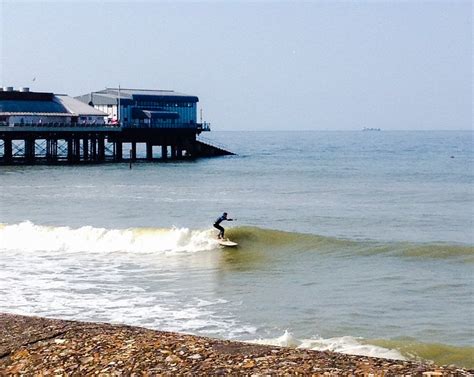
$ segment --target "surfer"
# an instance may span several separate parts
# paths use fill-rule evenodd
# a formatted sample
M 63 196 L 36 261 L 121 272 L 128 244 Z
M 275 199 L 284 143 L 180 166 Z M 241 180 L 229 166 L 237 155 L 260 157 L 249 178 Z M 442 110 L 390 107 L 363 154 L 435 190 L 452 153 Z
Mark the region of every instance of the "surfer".
M 224 239 L 224 235 L 225 229 L 219 224 L 223 221 L 233 221 L 233 219 L 227 218 L 227 212 L 224 212 L 223 215 L 216 219 L 215 223 L 213 225 L 215 228 L 219 230 L 218 239 Z

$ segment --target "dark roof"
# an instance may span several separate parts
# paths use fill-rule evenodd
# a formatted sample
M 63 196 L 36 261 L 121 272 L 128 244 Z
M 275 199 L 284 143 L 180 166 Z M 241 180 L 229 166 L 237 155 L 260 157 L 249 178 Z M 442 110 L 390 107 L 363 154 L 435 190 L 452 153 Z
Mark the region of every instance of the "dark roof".
M 15 91 L 11 92 L 0 92 L 0 113 L 3 115 L 35 115 L 39 116 L 52 115 L 62 116 L 81 115 L 106 116 L 106 114 L 73 98 L 63 94 L 59 94 L 35 92 L 22 92 Z
M 54 116 L 55 117 L 69 117 L 73 115 L 74 114 L 66 113 L 57 113 L 37 112 L 0 112 L 1 116 L 46 116 L 50 117 Z
M 67 109 L 58 102 L 53 101 L 31 100 L 0 100 L 0 113 L 58 113 L 56 114 L 64 113 L 68 113 Z
M 44 92 L 29 92 L 9 91 L 0 91 L 0 101 L 7 100 L 25 100 L 32 101 L 52 101 L 54 97 L 54 93 Z

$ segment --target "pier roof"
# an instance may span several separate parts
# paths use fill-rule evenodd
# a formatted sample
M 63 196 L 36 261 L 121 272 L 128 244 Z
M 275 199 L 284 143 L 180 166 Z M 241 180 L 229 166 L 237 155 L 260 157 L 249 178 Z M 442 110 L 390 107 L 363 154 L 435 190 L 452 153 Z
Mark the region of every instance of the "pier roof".
M 107 114 L 74 98 L 68 96 L 63 94 L 59 94 L 55 96 L 67 110 L 72 114 L 82 116 L 80 115 L 103 116 L 107 116 Z
M 29 111 L 21 112 L 1 112 L 0 110 L 0 115 L 5 116 L 39 116 L 52 117 L 50 116 L 59 117 L 69 117 L 73 114 L 67 113 L 47 112 L 27 112 Z
M 13 100 L 7 99 L 6 100 L 0 99 L 0 113 L 52 113 L 55 115 L 63 113 L 68 113 L 64 106 L 60 103 L 54 101 L 36 100 L 21 100 L 17 99 Z
M 166 101 L 189 102 L 198 102 L 199 100 L 197 96 L 189 95 L 171 90 L 159 90 L 143 89 L 121 88 L 106 88 L 106 89 L 90 93 L 75 97 L 77 99 L 85 103 L 92 103 L 95 105 L 116 105 L 119 97 L 121 101 Z M 124 102 L 125 105 L 128 102 Z
M 120 96 L 128 97 L 130 98 L 133 96 L 145 96 L 176 97 L 188 97 L 197 98 L 197 97 L 178 92 L 171 90 L 164 90 L 144 89 L 120 88 Z M 119 88 L 107 88 L 104 90 L 97 93 L 101 93 L 118 96 Z
M 78 100 L 63 94 L 59 94 L 35 92 L 26 92 L 13 91 L 9 92 L 0 92 L 0 114 L 5 116 L 20 115 L 53 116 L 107 116 L 107 114 L 92 107 Z

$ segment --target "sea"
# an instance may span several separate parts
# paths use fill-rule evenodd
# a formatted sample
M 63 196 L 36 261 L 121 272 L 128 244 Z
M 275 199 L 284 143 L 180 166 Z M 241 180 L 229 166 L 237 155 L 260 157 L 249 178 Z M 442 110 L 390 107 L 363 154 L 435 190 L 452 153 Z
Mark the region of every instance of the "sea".
M 473 131 L 381 131 L 210 131 L 199 137 L 236 153 L 232 156 L 179 161 L 74 165 L 0 166 L 0 312 L 73 320 L 118 323 L 225 339 L 399 359 L 420 360 L 474 369 L 474 184 Z M 234 221 L 224 222 L 227 237 L 240 245 L 234 249 L 219 246 L 212 224 L 225 210 Z M 140 145 L 139 154 L 146 155 Z

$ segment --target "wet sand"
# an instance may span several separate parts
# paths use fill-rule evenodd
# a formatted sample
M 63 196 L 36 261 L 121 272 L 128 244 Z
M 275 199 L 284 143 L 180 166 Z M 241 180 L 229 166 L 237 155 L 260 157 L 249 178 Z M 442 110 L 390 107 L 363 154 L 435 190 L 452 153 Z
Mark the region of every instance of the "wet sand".
M 249 375 L 312 375 L 437 376 L 474 376 L 474 371 L 462 369 L 452 366 L 437 366 L 432 364 L 339 354 L 334 352 L 325 352 L 243 343 L 121 325 L 67 321 L 7 314 L 0 314 L 0 375 L 97 375 L 108 376 L 131 375 Z

